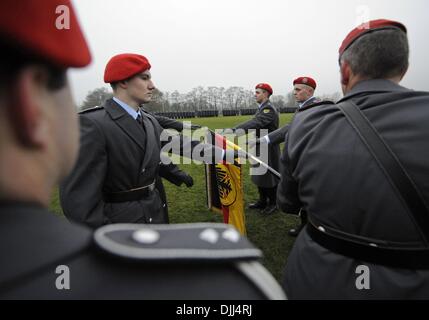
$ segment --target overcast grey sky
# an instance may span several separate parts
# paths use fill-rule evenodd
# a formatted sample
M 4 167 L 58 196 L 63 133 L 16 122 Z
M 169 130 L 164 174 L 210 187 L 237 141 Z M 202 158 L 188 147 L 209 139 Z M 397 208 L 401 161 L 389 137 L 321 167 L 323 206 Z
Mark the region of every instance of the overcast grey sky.
M 350 30 L 365 20 L 383 18 L 398 20 L 407 26 L 411 47 L 410 68 L 401 84 L 412 89 L 429 91 L 429 46 L 428 42 L 429 22 L 429 0 L 311 0 L 300 1 L 278 0 L 103 0 L 74 0 L 74 5 L 90 46 L 93 57 L 93 63 L 87 68 L 70 72 L 75 101 L 80 104 L 88 92 L 98 87 L 106 86 L 103 82 L 104 66 L 113 55 L 127 52 L 138 53 L 147 57 L 152 65 L 151 73 L 155 84 L 161 91 L 177 91 L 184 93 L 198 86 L 239 86 L 252 90 L 257 83 L 266 82 L 271 84 L 276 94 L 285 94 L 291 90 L 293 78 L 304 75 L 314 77 L 318 83 L 317 96 L 340 91 L 338 66 L 337 62 L 339 45 Z

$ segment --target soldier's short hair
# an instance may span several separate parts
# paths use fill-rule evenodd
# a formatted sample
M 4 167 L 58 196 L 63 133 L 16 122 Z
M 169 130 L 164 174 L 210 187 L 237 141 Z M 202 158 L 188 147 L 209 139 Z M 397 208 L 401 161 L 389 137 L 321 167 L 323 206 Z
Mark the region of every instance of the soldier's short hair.
M 371 79 L 377 79 L 390 78 L 402 75 L 407 71 L 409 64 L 409 48 L 408 39 L 406 33 L 399 29 L 388 29 L 366 34 L 355 41 L 342 55 L 341 61 L 347 61 L 349 64 L 353 73 Z
M 116 91 L 117 85 L 118 87 L 118 82 L 113 82 L 115 83 L 110 83 L 110 85 L 113 91 Z

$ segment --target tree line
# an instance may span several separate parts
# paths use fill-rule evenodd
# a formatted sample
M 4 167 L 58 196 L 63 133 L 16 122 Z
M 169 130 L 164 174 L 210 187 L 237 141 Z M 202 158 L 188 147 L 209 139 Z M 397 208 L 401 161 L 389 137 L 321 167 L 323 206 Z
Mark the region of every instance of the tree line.
M 227 88 L 221 87 L 212 87 L 205 88 L 200 86 L 184 94 L 178 92 L 177 90 L 171 93 L 162 91 L 155 89 L 151 103 L 144 106 L 148 111 L 155 112 L 179 112 L 198 111 L 217 110 L 221 112 L 225 110 L 257 109 L 257 104 L 254 98 L 254 91 L 244 89 L 244 88 L 235 86 Z M 113 92 L 105 87 L 100 87 L 89 92 L 79 109 L 83 110 L 103 105 L 106 100 L 112 98 Z M 271 98 L 272 103 L 278 108 L 291 108 L 296 106 L 296 102 L 292 91 L 285 95 L 273 95 Z M 335 94 L 318 96 L 323 99 L 335 101 L 341 98 L 341 94 L 337 92 Z

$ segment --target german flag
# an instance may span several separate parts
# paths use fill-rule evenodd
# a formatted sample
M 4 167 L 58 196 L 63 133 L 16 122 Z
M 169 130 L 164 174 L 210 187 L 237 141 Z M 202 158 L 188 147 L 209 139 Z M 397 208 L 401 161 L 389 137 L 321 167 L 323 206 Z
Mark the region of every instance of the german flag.
M 244 208 L 243 186 L 242 165 L 238 163 L 238 158 L 235 164 L 220 163 L 215 165 L 211 164 L 206 164 L 206 174 L 208 207 L 213 210 L 223 214 L 224 223 L 233 225 L 242 235 L 246 235 Z M 216 134 L 214 138 L 215 145 L 225 150 L 230 149 L 238 150 L 239 147 L 228 141 L 223 136 Z

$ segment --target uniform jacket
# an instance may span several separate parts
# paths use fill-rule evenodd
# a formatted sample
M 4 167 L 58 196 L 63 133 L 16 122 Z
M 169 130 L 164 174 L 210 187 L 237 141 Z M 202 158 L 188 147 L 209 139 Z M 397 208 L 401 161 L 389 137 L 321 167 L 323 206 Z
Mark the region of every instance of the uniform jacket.
M 143 127 L 112 99 L 106 101 L 105 106 L 83 111 L 79 115 L 80 120 L 81 136 L 79 158 L 72 172 L 60 186 L 60 200 L 65 216 L 71 220 L 93 227 L 114 223 L 168 223 L 168 215 L 165 191 L 160 177 L 164 177 L 172 183 L 179 184 L 181 172 L 177 166 L 160 164 L 160 151 L 162 146 L 160 135 L 163 129 L 152 115 L 145 112 L 143 118 Z M 109 202 L 105 195 L 112 193 L 126 191 L 150 185 L 156 184 L 156 189 L 149 196 L 138 201 L 134 201 L 115 203 Z M 193 150 L 200 142 L 191 140 L 181 136 L 177 136 L 172 139 L 181 143 L 180 155 L 191 155 Z M 199 147 L 202 156 L 209 152 L 213 154 L 216 159 L 221 159 L 221 149 L 212 150 L 213 146 L 205 146 Z
M 268 139 L 269 137 L 270 144 L 279 144 L 284 142 L 285 140 L 285 136 L 289 128 L 289 124 L 286 124 L 280 128 L 268 134 Z M 312 98 L 305 102 L 300 108 L 301 109 L 307 108 L 307 107 L 322 103 L 322 101 L 316 97 L 312 97 Z
M 182 176 L 187 174 L 181 170 L 177 165 L 170 163 L 172 164 L 166 165 L 161 164 L 159 172 L 159 178 L 157 179 L 156 186 L 163 204 L 164 212 L 164 219 L 163 223 L 169 223 L 168 204 L 165 188 L 163 184 L 162 178 L 163 178 L 177 186 L 181 186 L 183 182 Z M 158 122 L 160 126 L 164 129 L 172 129 L 176 130 L 180 132 L 183 131 L 183 122 L 178 121 L 170 118 L 152 114 L 146 111 L 143 111 L 153 116 Z
M 153 115 L 158 122 L 162 128 L 167 129 L 173 129 L 179 132 L 182 132 L 184 128 L 183 123 L 183 122 L 177 120 L 162 116 L 158 115 Z
M 149 185 L 157 180 L 160 160 L 160 148 L 159 133 L 162 129 L 154 118 L 149 116 L 144 117 L 144 128 L 121 107 L 111 99 L 106 101 L 104 107 L 91 109 L 80 113 L 81 143 L 79 157 L 74 169 L 65 182 L 60 185 L 60 199 L 65 216 L 74 221 L 84 223 L 93 227 L 98 227 L 105 224 L 126 222 L 131 223 L 164 223 L 163 205 L 158 190 L 154 190 L 148 197 L 139 201 L 116 203 L 109 203 L 105 201 L 105 195 L 109 193 L 125 191 Z
M 162 179 L 163 178 L 179 187 L 183 184 L 183 176 L 188 174 L 183 171 L 175 164 L 172 163 L 167 165 L 165 164 L 160 164 L 159 172 L 159 176 L 156 181 L 156 187 L 159 193 L 162 202 L 163 208 L 163 213 L 164 217 L 163 219 L 163 223 L 169 223 L 168 203 L 165 188 Z
M 301 207 L 307 211 L 311 221 L 343 232 L 367 238 L 418 245 L 422 243 L 417 230 L 401 200 L 364 144 L 339 109 L 335 105 L 313 108 L 297 113 L 286 137 L 286 146 L 282 159 L 282 180 L 278 190 L 278 204 L 283 211 L 296 214 Z M 429 270 L 407 270 L 367 263 L 329 251 L 312 240 L 306 232 L 301 232 L 288 259 L 284 284 L 288 296 L 292 298 L 332 298 L 336 299 L 359 298 L 365 299 L 388 298 L 429 298 Z M 429 203 L 429 150 L 427 146 L 429 139 L 429 93 L 412 91 L 387 80 L 371 80 L 358 83 L 340 102 L 350 100 L 359 107 L 389 145 L 416 184 L 427 203 Z M 355 285 L 357 276 L 356 269 L 359 265 L 366 265 L 370 271 L 370 290 L 358 290 Z
M 242 129 L 246 131 L 247 134 L 250 129 L 256 130 L 256 139 L 261 137 L 260 129 L 265 129 L 269 132 L 272 132 L 278 129 L 279 123 L 279 114 L 276 108 L 268 101 L 259 108 L 253 119 L 250 120 L 235 127 L 235 129 Z M 258 187 L 271 188 L 277 186 L 279 181 L 278 178 L 269 172 L 263 175 L 252 175 L 252 180 Z M 278 144 L 268 145 L 268 165 L 274 169 L 279 170 L 280 149 Z
M 257 260 L 262 253 L 239 235 L 236 242 L 226 240 L 221 237 L 216 244 L 204 241 L 202 235 L 206 229 L 221 234 L 235 232 L 228 226 L 223 224 L 173 225 L 163 225 L 153 229 L 160 236 L 160 242 L 141 244 L 132 237 L 135 232 L 142 229 L 142 225 L 110 225 L 93 232 L 85 226 L 73 224 L 36 205 L 28 203 L 0 203 L 0 252 L 2 259 L 0 266 L 0 299 L 35 299 L 39 300 L 54 299 L 133 299 L 144 300 L 164 299 L 189 300 L 214 299 L 218 300 L 231 299 L 237 300 L 272 299 L 281 299 L 285 297 L 279 285 Z

